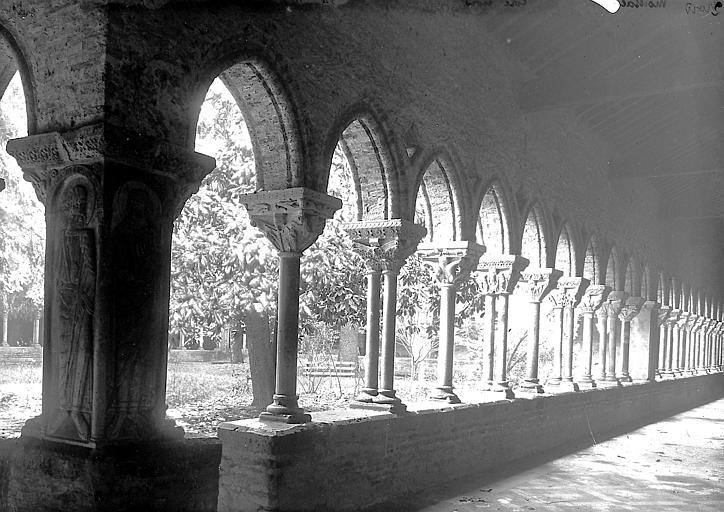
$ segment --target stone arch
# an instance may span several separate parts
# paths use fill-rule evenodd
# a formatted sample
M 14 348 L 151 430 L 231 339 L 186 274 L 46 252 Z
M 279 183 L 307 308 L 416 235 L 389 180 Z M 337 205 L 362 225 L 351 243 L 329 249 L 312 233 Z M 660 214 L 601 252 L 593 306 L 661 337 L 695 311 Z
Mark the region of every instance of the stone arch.
M 640 276 L 640 283 L 641 296 L 647 300 L 655 300 L 656 295 L 656 291 L 655 289 L 656 283 L 650 281 L 650 272 L 649 265 L 642 261 L 640 267 L 641 271 Z
M 341 132 L 337 144 L 345 156 L 349 165 L 352 176 L 352 183 L 355 193 L 357 220 L 378 220 L 390 218 L 391 204 L 390 191 L 391 187 L 390 176 L 394 167 L 387 146 L 381 136 L 378 124 L 371 115 L 361 115 L 352 119 Z M 326 175 L 324 182 L 328 183 L 330 175 Z
M 600 284 L 606 277 L 601 275 L 602 271 L 600 267 L 599 252 L 599 244 L 595 236 L 590 236 L 587 241 L 583 267 L 583 276 L 590 280 L 590 284 Z
M 564 223 L 559 234 L 556 248 L 555 261 L 554 267 L 564 273 L 564 276 L 573 276 L 575 273 L 575 266 L 576 258 L 574 245 L 571 236 L 570 228 Z
M 28 60 L 18 41 L 0 20 L 0 97 L 3 96 L 10 82 L 16 73 L 20 74 L 20 79 L 22 83 L 23 93 L 25 97 L 25 104 L 27 119 L 27 131 L 29 136 L 37 133 L 35 80 L 32 75 L 32 69 L 27 65 Z
M 615 290 L 619 289 L 619 260 L 621 259 L 615 246 L 611 246 L 606 261 L 605 284 Z
M 670 286 L 669 290 L 670 300 L 670 304 L 672 308 L 677 310 L 681 308 L 681 285 L 678 279 L 674 277 L 670 277 Z
M 658 277 L 657 298 L 657 302 L 662 305 L 670 306 L 669 286 L 666 285 L 668 281 L 663 273 L 659 273 Z
M 546 242 L 545 225 L 544 223 L 545 215 L 541 205 L 536 203 L 531 205 L 528 210 L 523 225 L 521 243 L 521 250 L 522 256 L 526 257 L 530 262 L 530 268 L 542 268 L 547 266 Z
M 487 254 L 512 254 L 511 246 L 510 211 L 504 190 L 498 180 L 494 178 L 486 188 L 479 207 L 476 222 L 476 239 L 485 246 Z
M 622 271 L 623 290 L 631 296 L 638 296 L 640 292 L 640 288 L 636 290 L 636 275 L 635 260 L 631 257 L 627 257 L 623 263 L 622 261 L 623 273 Z
M 439 154 L 430 159 L 418 181 L 415 206 L 414 222 L 424 225 L 427 229 L 426 241 L 431 242 L 461 240 L 462 226 L 461 203 L 457 179 L 452 167 L 448 156 L 444 154 Z
M 214 78 L 218 76 L 227 88 L 241 110 L 250 136 L 255 163 L 257 190 L 274 190 L 305 185 L 303 145 L 299 127 L 298 116 L 285 87 L 278 74 L 268 61 L 254 57 L 238 58 L 232 65 L 220 65 L 211 71 L 206 82 L 200 85 L 193 95 L 191 113 L 192 118 L 189 127 L 192 131 L 189 137 L 192 147 L 195 142 L 197 121 L 204 98 Z

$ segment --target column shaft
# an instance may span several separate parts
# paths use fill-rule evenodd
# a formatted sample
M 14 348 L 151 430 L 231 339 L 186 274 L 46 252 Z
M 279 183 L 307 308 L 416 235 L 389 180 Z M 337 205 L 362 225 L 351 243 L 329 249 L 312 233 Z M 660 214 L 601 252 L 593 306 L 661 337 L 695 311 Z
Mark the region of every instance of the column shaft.
M 659 356 L 658 373 L 660 377 L 664 374 L 666 367 L 667 355 L 667 342 L 668 330 L 668 325 L 664 320 L 660 327 L 660 337 Z
M 495 365 L 495 355 L 496 345 L 495 341 L 496 333 L 496 299 L 494 294 L 488 294 L 485 298 L 485 321 L 484 332 L 488 346 L 487 384 L 487 389 L 493 389 L 495 382 L 495 375 L 494 371 Z
M 538 373 L 540 322 L 540 301 L 531 301 L 531 312 L 529 317 L 528 344 L 528 348 L 526 358 L 527 372 L 527 376 L 521 387 L 541 393 L 543 389 L 539 382 Z
M 575 333 L 575 314 L 573 306 L 564 307 L 564 334 L 562 360 L 562 379 L 568 382 L 573 382 L 573 341 Z
M 508 324 L 509 294 L 502 293 L 497 297 L 497 301 L 503 303 L 496 306 L 498 334 L 495 335 L 498 342 L 497 351 L 495 355 L 495 390 L 506 392 L 506 398 L 514 398 L 514 396 L 507 378 L 507 346 Z
M 381 271 L 376 269 L 368 269 L 367 276 L 367 320 L 366 333 L 365 364 L 365 387 L 357 397 L 357 401 L 364 402 L 371 402 L 373 397 L 378 394 L 379 349 L 380 307 L 380 285 Z
M 605 380 L 607 376 L 606 365 L 607 367 L 608 339 L 609 339 L 608 332 L 608 315 L 603 311 L 598 315 L 599 339 L 599 381 Z
M 431 398 L 444 400 L 450 403 L 460 403 L 460 400 L 454 392 L 452 383 L 453 373 L 454 347 L 454 333 L 455 311 L 456 288 L 455 284 L 441 283 L 440 296 L 441 301 L 440 306 L 440 323 L 438 353 L 438 382 L 436 391 Z
M 555 327 L 553 337 L 554 335 L 554 345 L 553 364 L 552 377 L 547 381 L 547 385 L 559 385 L 561 381 L 562 358 L 563 346 L 563 337 L 564 333 L 563 322 L 563 308 L 559 306 L 553 307 L 553 323 Z
M 583 375 L 581 379 L 581 383 L 592 385 L 593 384 L 592 371 L 593 347 L 593 311 L 585 311 L 582 315 L 583 328 L 582 339 L 584 367 Z
M 631 328 L 630 321 L 623 321 L 621 327 L 621 345 L 622 353 L 621 368 L 621 382 L 631 382 L 632 380 L 629 373 L 629 363 L 630 341 L 630 332 Z
M 394 371 L 396 327 L 397 283 L 398 270 L 389 268 L 382 271 L 384 284 L 383 313 L 383 328 L 381 354 L 382 355 L 381 368 L 381 379 L 380 388 L 377 395 L 374 399 L 375 402 L 386 404 L 401 404 L 400 399 L 396 397 L 396 393 L 394 389 Z

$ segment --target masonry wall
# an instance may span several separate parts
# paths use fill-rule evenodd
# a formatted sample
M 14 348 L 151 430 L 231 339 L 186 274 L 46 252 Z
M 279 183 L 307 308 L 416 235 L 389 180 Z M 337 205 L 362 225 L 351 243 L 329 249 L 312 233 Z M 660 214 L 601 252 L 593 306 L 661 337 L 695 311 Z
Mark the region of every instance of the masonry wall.
M 255 510 L 359 510 L 410 493 L 420 492 L 432 485 L 474 474 L 558 447 L 599 441 L 614 432 L 644 424 L 715 399 L 724 395 L 724 374 L 715 374 L 684 379 L 642 384 L 616 389 L 608 389 L 491 403 L 463 404 L 435 409 L 418 409 L 399 417 L 384 413 L 366 416 L 350 411 L 315 414 L 312 425 L 286 427 L 275 431 L 255 420 L 226 423 L 218 429 L 222 445 L 218 511 L 222 512 Z

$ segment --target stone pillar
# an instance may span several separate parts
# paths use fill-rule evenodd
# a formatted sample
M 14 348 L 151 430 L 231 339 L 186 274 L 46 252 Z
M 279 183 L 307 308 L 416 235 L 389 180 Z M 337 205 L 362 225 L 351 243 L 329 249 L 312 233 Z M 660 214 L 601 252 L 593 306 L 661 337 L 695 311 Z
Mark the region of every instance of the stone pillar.
M 540 382 L 538 374 L 540 334 L 540 303 L 557 285 L 558 281 L 562 275 L 561 271 L 551 268 L 542 268 L 540 269 L 532 269 L 522 273 L 522 280 L 525 284 L 531 306 L 531 312 L 529 316 L 530 326 L 528 332 L 527 375 L 524 381 L 519 387 L 522 392 L 544 393 L 544 389 Z
M 9 141 L 7 151 L 15 157 L 45 207 L 47 230 L 45 272 L 42 415 L 27 422 L 22 435 L 89 447 L 164 440 L 183 437 L 183 431 L 165 418 L 165 403 L 171 239 L 173 222 L 189 196 L 197 190 L 202 178 L 216 166 L 212 158 L 107 124 L 95 124 L 60 133 L 51 132 Z
M 431 269 L 436 282 L 440 287 L 441 300 L 440 304 L 438 356 L 438 380 L 436 388 L 430 398 L 437 400 L 443 400 L 449 403 L 460 403 L 460 398 L 453 392 L 454 337 L 455 315 L 455 305 L 458 286 L 468 279 L 472 271 L 476 268 L 480 257 L 484 251 L 484 247 L 473 242 L 464 241 L 462 242 L 449 242 L 443 245 L 431 243 L 419 244 L 418 251 L 426 266 Z
M 619 313 L 618 318 L 621 323 L 621 376 L 620 381 L 623 383 L 631 383 L 633 380 L 630 375 L 629 366 L 629 361 L 631 337 L 631 322 L 639 313 L 645 301 L 640 297 L 629 297 Z
M 33 322 L 32 343 L 35 347 L 36 346 L 40 345 L 40 312 L 36 311 L 34 314 Z
M 581 300 L 590 282 L 589 280 L 581 277 L 568 277 L 559 279 L 557 288 L 560 292 L 560 302 L 562 307 L 561 330 L 560 354 L 560 358 L 556 358 L 560 366 L 556 366 L 555 371 L 560 377 L 549 391 L 560 392 L 580 390 L 578 384 L 573 381 L 573 341 L 575 333 L 575 314 L 574 309 Z
M 675 332 L 676 336 L 675 342 L 676 344 L 674 354 L 674 365 L 672 369 L 675 375 L 679 376 L 683 375 L 685 367 L 686 340 L 687 324 L 691 315 L 685 311 L 680 314 L 676 324 Z
M 578 381 L 579 389 L 590 389 L 597 386 L 592 376 L 593 340 L 593 317 L 595 313 L 606 299 L 612 288 L 602 285 L 589 285 L 585 291 L 579 305 L 579 308 L 582 314 L 583 330 L 582 340 L 583 356 L 583 373 Z
M 667 357 L 664 377 L 673 378 L 675 375 L 675 356 L 678 334 L 678 319 L 682 311 L 675 309 L 670 310 L 668 318 L 666 319 L 667 329 L 667 339 L 666 343 L 667 347 Z
M 311 417 L 298 406 L 298 396 L 296 392 L 298 334 L 300 263 L 302 252 L 314 243 L 323 230 L 326 222 L 342 204 L 340 200 L 317 191 L 305 188 L 291 188 L 279 190 L 265 191 L 242 195 L 240 201 L 246 206 L 252 226 L 259 228 L 277 249 L 279 257 L 279 278 L 277 308 L 277 342 L 275 391 L 272 402 L 260 416 L 260 420 L 290 423 L 302 423 L 310 421 Z
M 397 283 L 399 271 L 409 256 L 415 252 L 419 242 L 426 234 L 426 228 L 402 219 L 354 222 L 344 224 L 344 229 L 353 241 L 366 263 L 368 271 L 367 330 L 366 349 L 366 387 L 349 407 L 389 411 L 396 413 L 405 411 L 406 407 L 396 395 L 394 387 L 394 361 L 396 337 Z M 379 307 L 380 276 L 384 285 L 382 339 L 380 348 L 379 334 L 380 324 Z M 378 380 L 378 368 L 382 377 Z M 378 360 L 381 352 L 382 360 Z
M 617 341 L 620 337 L 620 324 L 618 316 L 625 303 L 627 296 L 626 292 L 620 291 L 613 291 L 608 295 L 606 311 L 608 315 L 608 333 L 606 361 L 606 377 L 599 381 L 599 387 L 612 387 L 621 386 L 621 383 L 617 377 L 616 372 L 616 357 Z
M 695 357 L 697 334 L 699 320 L 699 316 L 693 313 L 691 313 L 686 326 L 686 333 L 687 342 L 684 365 L 685 371 L 688 375 L 693 375 L 695 372 Z
M 495 392 L 503 393 L 506 398 L 515 398 L 507 377 L 507 348 L 509 296 L 515 288 L 520 278 L 522 272 L 527 266 L 529 262 L 526 258 L 514 255 L 495 255 L 481 257 L 477 269 L 481 290 L 486 298 L 486 332 L 489 342 L 489 357 L 487 390 Z
M 551 393 L 560 385 L 562 378 L 562 370 L 563 334 L 564 333 L 563 322 L 563 302 L 565 295 L 561 289 L 555 288 L 548 296 L 547 300 L 551 304 L 552 308 L 550 315 L 554 327 L 553 332 L 553 372 L 546 382 L 546 390 Z
M 649 382 L 656 380 L 660 355 L 660 327 L 659 322 L 660 304 L 655 301 L 644 301 L 639 312 L 634 318 L 630 325 L 630 339 L 629 372 L 634 382 L 640 381 Z
M 659 346 L 658 355 L 659 355 L 656 373 L 656 377 L 660 379 L 663 378 L 666 370 L 666 363 L 668 354 L 667 349 L 667 343 L 669 326 L 666 321 L 671 310 L 669 306 L 664 305 L 660 307 L 657 320 L 659 328 Z
M 607 300 L 603 301 L 596 314 L 599 334 L 599 377 L 597 381 L 599 383 L 605 379 L 607 375 L 606 369 L 608 348 L 608 326 L 609 310 L 611 307 Z

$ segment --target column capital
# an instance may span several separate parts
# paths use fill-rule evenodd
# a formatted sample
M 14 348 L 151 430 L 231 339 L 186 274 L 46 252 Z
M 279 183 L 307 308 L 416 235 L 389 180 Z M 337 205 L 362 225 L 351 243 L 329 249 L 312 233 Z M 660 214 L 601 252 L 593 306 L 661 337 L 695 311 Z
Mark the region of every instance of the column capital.
M 579 307 L 584 314 L 586 313 L 591 314 L 595 312 L 607 298 L 611 291 L 610 287 L 603 285 L 589 285 L 586 289 L 580 301 Z
M 478 263 L 477 269 L 484 295 L 496 295 L 504 293 L 512 293 L 521 277 L 521 272 L 529 265 L 529 260 L 521 256 L 515 255 L 493 255 L 489 256 L 482 256 Z
M 562 271 L 552 268 L 538 268 L 534 269 L 529 269 L 521 273 L 522 281 L 527 284 L 527 291 L 529 295 L 530 302 L 541 302 L 556 286 L 558 281 L 563 274 Z
M 417 251 L 426 266 L 431 269 L 437 282 L 441 284 L 457 285 L 468 279 L 472 271 L 477 267 L 479 258 L 484 253 L 485 247 L 469 240 L 459 242 L 449 242 L 441 244 L 433 243 L 427 243 L 419 244 Z
M 641 297 L 631 297 L 627 298 L 618 315 L 619 319 L 623 322 L 629 322 L 637 316 L 641 310 L 645 302 L 645 299 Z
M 681 311 L 676 321 L 676 325 L 680 328 L 682 329 L 686 329 L 689 318 L 689 313 L 685 311 Z
M 628 295 L 625 291 L 615 290 L 610 292 L 605 303 L 603 303 L 600 309 L 602 313 L 610 317 L 617 317 L 625 303 Z
M 427 230 L 422 226 L 403 219 L 384 220 L 353 222 L 345 223 L 342 227 L 355 244 L 355 246 L 364 259 L 367 266 L 372 269 L 398 269 L 403 266 L 408 257 L 415 252 L 421 239 L 427 234 Z
M 669 312 L 669 314 L 666 320 L 667 325 L 671 326 L 676 325 L 678 326 L 678 320 L 682 312 L 681 310 L 675 309 L 672 308 Z
M 586 290 L 590 283 L 588 279 L 581 277 L 567 277 L 558 279 L 557 288 L 561 293 L 560 301 L 563 307 L 570 308 L 575 307 L 581 300 Z
M 661 305 L 659 309 L 658 316 L 658 322 L 659 326 L 663 326 L 667 319 L 668 319 L 671 312 L 671 307 L 667 305 Z
M 326 223 L 342 205 L 341 200 L 318 191 L 301 187 L 259 192 L 240 195 L 240 202 L 245 205 L 249 215 L 251 225 L 261 229 L 279 252 L 294 252 L 301 253 L 314 243 L 323 230 Z
M 178 205 L 174 214 L 179 214 L 187 198 L 198 190 L 201 180 L 217 166 L 214 158 L 158 139 L 106 123 L 98 123 L 62 132 L 48 132 L 10 140 L 7 145 L 7 152 L 15 158 L 24 173 L 24 178 L 32 184 L 40 201 L 44 203 L 47 195 L 62 169 L 73 166 L 89 166 L 99 163 L 113 162 L 134 168 L 146 170 L 155 175 L 169 179 L 177 188 Z

